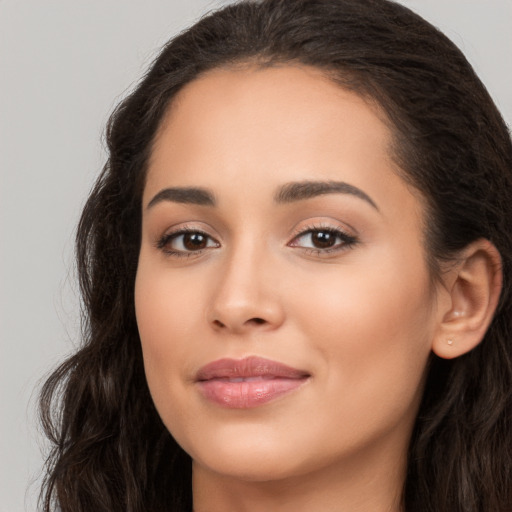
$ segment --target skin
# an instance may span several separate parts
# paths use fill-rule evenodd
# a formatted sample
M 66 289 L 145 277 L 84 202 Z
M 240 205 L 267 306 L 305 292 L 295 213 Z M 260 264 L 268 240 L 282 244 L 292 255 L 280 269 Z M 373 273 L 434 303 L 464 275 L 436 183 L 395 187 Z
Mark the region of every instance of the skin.
M 427 269 L 422 228 L 424 219 L 421 199 L 398 175 L 389 150 L 391 135 L 378 109 L 352 92 L 345 91 L 312 68 L 288 67 L 213 70 L 185 87 L 175 100 L 160 129 L 153 148 L 143 199 L 143 231 L 135 293 L 137 316 L 148 383 L 157 408 L 167 428 L 193 459 L 193 491 L 195 512 L 238 511 L 398 511 L 408 445 L 423 386 L 425 368 L 447 299 L 443 288 L 433 284 Z M 307 371 L 310 377 L 301 387 L 262 406 L 249 409 L 225 409 L 204 398 L 195 381 L 196 371 L 207 363 L 226 357 L 237 359 L 257 355 Z M 375 203 L 350 193 L 333 193 L 277 204 L 275 192 L 286 183 L 307 181 L 344 182 L 362 191 Z M 167 199 L 151 202 L 160 191 L 170 187 L 201 187 L 213 192 L 217 206 L 190 204 Z M 312 230 L 340 230 L 356 240 L 351 245 L 338 238 L 330 251 L 313 247 Z M 187 250 L 181 235 L 161 239 L 183 228 L 199 231 L 208 236 L 203 250 Z

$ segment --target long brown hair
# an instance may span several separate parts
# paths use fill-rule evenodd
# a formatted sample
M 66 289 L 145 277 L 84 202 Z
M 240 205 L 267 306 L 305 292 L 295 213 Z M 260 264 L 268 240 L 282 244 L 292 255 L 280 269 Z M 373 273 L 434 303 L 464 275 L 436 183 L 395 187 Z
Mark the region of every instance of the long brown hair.
M 393 156 L 400 165 L 402 177 L 419 190 L 427 202 L 426 238 L 431 272 L 435 278 L 441 260 L 449 259 L 471 242 L 483 236 L 498 248 L 503 261 L 504 283 L 499 308 L 483 342 L 471 352 L 454 360 L 442 360 L 432 356 L 424 395 L 412 438 L 402 505 L 407 512 L 504 512 L 512 510 L 512 298 L 511 291 L 512 243 L 512 146 L 508 129 L 487 92 L 460 51 L 443 34 L 403 6 L 387 0 L 247 0 L 228 6 L 206 17 L 167 44 L 134 92 L 116 108 L 107 126 L 109 158 L 85 206 L 77 232 L 77 259 L 83 303 L 83 336 L 81 348 L 52 374 L 41 391 L 41 423 L 53 444 L 41 498 L 44 511 L 81 512 L 191 511 L 191 461 L 164 427 L 154 407 L 146 383 L 134 310 L 134 284 L 140 240 L 141 198 L 152 141 L 163 116 L 178 91 L 208 69 L 248 62 L 262 66 L 286 63 L 316 66 L 342 86 L 376 101 L 387 114 L 394 137 Z

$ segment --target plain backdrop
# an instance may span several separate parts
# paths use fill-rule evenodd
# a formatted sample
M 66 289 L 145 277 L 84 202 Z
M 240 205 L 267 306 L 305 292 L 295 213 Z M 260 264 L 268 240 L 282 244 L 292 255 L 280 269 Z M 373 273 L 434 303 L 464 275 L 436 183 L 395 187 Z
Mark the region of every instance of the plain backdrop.
M 35 406 L 38 387 L 44 375 L 72 350 L 78 338 L 79 313 L 72 254 L 75 225 L 89 190 L 105 159 L 102 137 L 104 125 L 114 105 L 131 89 L 164 42 L 206 12 L 228 2 L 196 0 L 0 0 L 0 320 L 1 331 L 0 374 L 0 512 L 35 511 L 42 460 L 40 449 L 45 444 L 39 433 Z M 464 52 L 476 69 L 510 126 L 512 119 L 512 39 L 509 34 L 512 23 L 512 0 L 401 0 L 443 30 Z

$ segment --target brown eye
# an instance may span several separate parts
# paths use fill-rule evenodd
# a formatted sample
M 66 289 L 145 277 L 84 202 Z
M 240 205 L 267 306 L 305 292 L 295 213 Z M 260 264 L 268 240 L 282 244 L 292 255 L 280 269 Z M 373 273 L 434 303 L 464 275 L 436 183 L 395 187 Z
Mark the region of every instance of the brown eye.
M 183 235 L 183 244 L 184 248 L 191 251 L 203 249 L 207 247 L 208 237 L 200 233 L 187 233 Z
M 176 255 L 183 255 L 201 251 L 205 249 L 220 247 L 219 243 L 207 234 L 199 231 L 182 231 L 165 235 L 158 243 L 158 248 L 169 254 Z
M 318 231 L 310 233 L 311 241 L 312 245 L 316 248 L 323 249 L 333 247 L 336 243 L 337 238 L 336 234 L 328 231 Z
M 357 243 L 357 239 L 353 236 L 336 229 L 325 229 L 320 228 L 316 229 L 308 229 L 296 237 L 289 245 L 293 247 L 297 247 L 302 248 L 319 253 L 326 252 L 337 251 L 351 247 Z

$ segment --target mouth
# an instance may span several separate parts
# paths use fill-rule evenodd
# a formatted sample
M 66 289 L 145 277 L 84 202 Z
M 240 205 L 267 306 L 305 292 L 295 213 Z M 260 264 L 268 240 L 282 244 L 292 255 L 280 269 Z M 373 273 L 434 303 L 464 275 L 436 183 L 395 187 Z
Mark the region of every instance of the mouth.
M 203 396 L 208 400 L 222 407 L 237 409 L 244 409 L 256 407 L 270 402 L 299 388 L 310 378 L 310 374 L 302 370 L 294 368 L 275 361 L 253 356 L 239 360 L 226 358 L 215 361 L 204 366 L 199 370 L 196 376 L 196 381 Z

